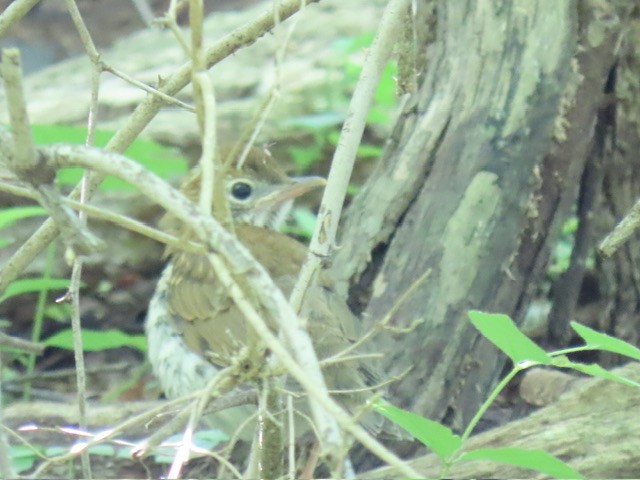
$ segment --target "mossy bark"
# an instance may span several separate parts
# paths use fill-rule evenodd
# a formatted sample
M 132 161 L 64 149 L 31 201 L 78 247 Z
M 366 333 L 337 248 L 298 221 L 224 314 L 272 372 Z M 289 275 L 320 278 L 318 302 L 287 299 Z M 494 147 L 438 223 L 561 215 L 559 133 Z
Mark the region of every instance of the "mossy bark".
M 397 308 L 391 324 L 404 327 L 419 319 L 420 325 L 409 335 L 398 335 L 382 346 L 389 369 L 395 373 L 410 368 L 409 373 L 391 387 L 395 398 L 418 413 L 461 429 L 467 423 L 494 384 L 506 359 L 472 327 L 465 314 L 470 308 L 507 313 L 520 323 L 548 262 L 550 249 L 558 238 L 559 229 L 572 210 L 593 138 L 593 126 L 605 96 L 605 84 L 615 61 L 623 24 L 622 7 L 603 2 L 543 1 L 522 3 L 487 1 L 472 2 L 437 2 L 437 31 L 431 44 L 421 46 L 427 53 L 418 93 L 407 99 L 384 158 L 349 210 L 335 264 L 345 284 L 351 278 L 351 297 L 370 323 L 378 322 L 425 271 L 429 277 Z

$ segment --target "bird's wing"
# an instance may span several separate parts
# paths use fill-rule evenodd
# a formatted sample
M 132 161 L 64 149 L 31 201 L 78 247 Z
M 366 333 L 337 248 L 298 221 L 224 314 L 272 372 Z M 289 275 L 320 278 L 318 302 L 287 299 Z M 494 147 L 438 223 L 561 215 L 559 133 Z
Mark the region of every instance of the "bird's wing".
M 173 259 L 173 268 L 169 283 L 170 287 L 168 293 L 167 304 L 175 324 L 189 347 L 207 358 L 214 359 L 216 364 L 227 364 L 231 357 L 236 354 L 246 340 L 245 322 L 239 320 L 241 315 L 225 288 L 214 276 L 211 267 L 205 264 L 206 258 L 201 256 L 177 254 Z M 201 262 L 194 268 L 193 263 L 187 266 L 186 262 Z

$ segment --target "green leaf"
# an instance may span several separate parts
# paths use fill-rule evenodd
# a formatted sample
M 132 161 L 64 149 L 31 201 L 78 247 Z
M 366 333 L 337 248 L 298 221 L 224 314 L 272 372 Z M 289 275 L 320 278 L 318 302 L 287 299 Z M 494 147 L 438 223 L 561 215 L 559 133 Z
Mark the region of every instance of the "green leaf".
M 374 409 L 407 431 L 426 446 L 432 450 L 444 462 L 461 447 L 461 438 L 453 433 L 449 428 L 429 419 L 420 416 L 416 414 L 396 407 L 384 401 L 378 401 L 373 405 Z
M 338 39 L 333 43 L 332 47 L 339 52 L 349 53 L 353 53 L 363 49 L 370 46 L 374 39 L 374 35 L 371 31 L 366 33 L 363 33 L 353 37 L 342 38 Z
M 32 468 L 35 462 L 35 460 L 39 458 L 39 453 L 37 449 L 31 446 L 23 445 L 9 446 L 9 454 L 12 466 L 16 473 L 22 473 Z
M 61 323 L 68 322 L 71 316 L 72 309 L 70 304 L 66 303 L 51 303 L 44 308 L 44 315 L 48 318 Z
M 95 455 L 111 457 L 115 456 L 117 450 L 111 445 L 102 444 L 104 445 L 96 445 L 89 448 L 88 451 L 90 454 Z
M 640 361 L 640 349 L 624 341 L 597 331 L 576 322 L 571 322 L 571 326 L 584 340 L 588 346 L 626 356 L 634 359 Z
M 84 351 L 100 351 L 123 347 L 130 347 L 146 353 L 146 339 L 145 335 L 130 335 L 118 330 L 106 330 L 102 331 L 85 329 L 82 332 L 83 347 Z M 46 339 L 43 343 L 48 346 L 61 348 L 69 350 L 73 350 L 73 344 L 72 331 L 69 329 L 65 329 Z
M 0 209 L 0 229 L 2 229 L 12 225 L 17 221 L 23 219 L 38 216 L 46 216 L 47 214 L 46 210 L 40 206 L 35 205 L 33 206 L 19 206 Z
M 23 457 L 12 459 L 12 465 L 15 472 L 19 474 L 26 471 L 31 469 L 33 466 L 37 457 L 35 455 L 30 457 Z
M 86 141 L 87 133 L 87 129 L 82 127 L 58 125 L 47 125 L 37 124 L 32 126 L 32 130 L 34 141 L 37 145 L 46 145 L 60 143 L 66 143 L 83 145 Z M 113 134 L 109 132 L 98 130 L 95 135 L 95 142 L 96 146 L 104 146 Z
M 373 106 L 370 111 L 367 118 L 367 124 L 373 124 L 384 125 L 390 123 L 390 117 L 388 113 L 383 109 L 379 107 Z
M 634 381 L 621 376 L 607 370 L 597 364 L 585 364 L 571 361 L 565 356 L 559 356 L 554 358 L 553 365 L 559 368 L 569 368 L 594 377 L 601 378 L 617 382 L 632 387 L 640 388 L 640 384 Z
M 292 229 L 294 234 L 307 238 L 311 238 L 312 234 L 313 234 L 317 218 L 313 212 L 307 208 L 303 207 L 294 207 L 292 214 L 295 224 Z
M 64 290 L 69 288 L 69 279 L 53 278 L 32 278 L 30 279 L 23 279 L 17 280 L 11 283 L 0 298 L 0 303 L 12 297 L 23 294 L 39 292 L 45 289 L 50 290 Z
M 531 450 L 516 448 L 490 448 L 475 450 L 465 453 L 459 461 L 485 460 L 493 461 L 530 469 L 559 478 L 563 478 L 580 479 L 584 478 L 581 474 L 559 459 L 542 450 Z
M 135 160 L 149 170 L 163 178 L 185 173 L 187 169 L 187 164 L 185 160 L 176 155 L 175 150 L 161 145 L 152 141 L 137 138 L 126 151 L 125 155 Z M 34 142 L 39 145 L 58 143 L 84 144 L 87 132 L 86 128 L 56 125 L 33 125 Z M 118 192 L 135 191 L 135 187 L 115 177 L 110 176 L 103 181 L 100 187 L 101 191 L 113 191 Z M 84 170 L 80 168 L 68 168 L 59 170 L 57 177 L 59 183 L 67 185 L 74 185 L 80 181 Z M 104 148 L 115 132 L 98 130 L 95 136 L 95 146 Z
M 527 361 L 533 361 L 542 364 L 552 364 L 552 358 L 541 348 L 522 333 L 508 316 L 503 314 L 495 314 L 476 311 L 473 310 L 468 313 L 471 321 L 476 328 L 489 340 L 512 359 L 515 364 Z
M 375 102 L 378 106 L 390 108 L 395 106 L 397 102 L 396 87 L 396 79 L 398 75 L 397 66 L 394 62 L 390 61 L 386 65 L 383 71 L 375 93 Z
M 361 186 L 353 184 L 349 184 L 347 188 L 347 194 L 351 196 L 354 196 L 360 192 L 361 188 Z
M 382 154 L 383 148 L 377 145 L 367 144 L 362 144 L 358 146 L 357 153 L 358 158 L 364 159 L 367 158 L 379 158 Z M 340 138 L 340 131 L 330 131 L 327 135 L 327 140 L 332 146 L 337 146 Z
M 578 218 L 574 215 L 567 219 L 564 223 L 562 227 L 562 235 L 565 236 L 573 235 L 577 232 L 579 221 L 578 223 Z
M 228 440 L 229 440 L 229 436 L 223 431 L 219 429 L 210 429 L 196 432 L 193 437 L 195 445 L 200 448 L 207 450 L 212 450 L 219 444 Z
M 383 148 L 379 146 L 375 145 L 366 144 L 362 144 L 358 147 L 357 154 L 359 158 L 380 158 L 383 152 Z
M 46 448 L 44 454 L 49 458 L 61 455 L 68 453 L 68 448 L 62 446 L 56 445 L 54 445 Z
M 574 364 L 571 368 L 586 374 L 596 377 L 602 378 L 624 384 L 625 385 L 633 387 L 640 388 L 640 384 L 634 381 L 621 376 L 607 370 L 597 364 L 581 364 L 577 363 L 579 364 Z
M 311 165 L 321 160 L 322 156 L 322 145 L 318 144 L 315 144 L 304 148 L 292 147 L 288 149 L 291 158 L 299 171 L 307 171 Z

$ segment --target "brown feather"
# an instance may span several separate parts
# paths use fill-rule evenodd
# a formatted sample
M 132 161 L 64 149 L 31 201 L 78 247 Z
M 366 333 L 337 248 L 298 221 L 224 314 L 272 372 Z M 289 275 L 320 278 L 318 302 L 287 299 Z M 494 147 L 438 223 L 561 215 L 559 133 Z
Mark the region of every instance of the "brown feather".
M 245 346 L 252 346 L 258 339 L 216 275 L 206 256 L 168 248 L 167 253 L 171 258 L 172 268 L 168 283 L 167 305 L 173 321 L 189 348 L 216 365 L 227 366 Z M 252 195 L 246 199 L 236 198 L 228 191 L 229 202 L 236 224 L 235 231 L 238 239 L 266 270 L 285 296 L 289 296 L 307 254 L 306 246 L 276 230 L 291 205 L 291 195 L 298 195 L 294 180 L 287 177 L 263 151 L 253 149 L 241 171 L 233 164 L 228 169 L 228 185 L 233 186 L 238 179 L 250 185 Z M 331 288 L 332 280 L 323 272 L 318 283 L 309 287 L 301 311 L 301 317 L 306 323 L 319 359 L 332 357 L 352 345 L 360 336 L 359 322 L 342 299 Z M 375 361 L 368 359 L 357 359 L 329 365 L 323 370 L 330 390 L 363 390 L 337 395 L 337 399 L 353 412 L 360 408 L 372 394 L 367 388 L 373 386 L 377 380 Z M 183 184 L 183 191 L 191 200 L 196 200 L 200 190 L 200 173 L 196 170 L 189 175 Z M 186 239 L 191 237 L 172 216 L 168 215 L 162 221 L 163 228 Z M 384 420 L 379 415 L 367 414 L 361 419 L 366 428 L 376 433 L 381 429 Z M 270 210 L 262 210 L 262 200 L 274 197 L 276 201 L 266 204 Z M 293 193 L 287 197 L 287 189 Z

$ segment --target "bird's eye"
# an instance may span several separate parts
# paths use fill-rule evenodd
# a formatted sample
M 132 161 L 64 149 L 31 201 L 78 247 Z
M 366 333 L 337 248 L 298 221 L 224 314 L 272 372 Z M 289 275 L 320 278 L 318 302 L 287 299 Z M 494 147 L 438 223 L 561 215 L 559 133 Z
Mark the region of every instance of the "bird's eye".
M 248 199 L 251 195 L 253 191 L 252 185 L 246 181 L 241 180 L 234 183 L 231 187 L 230 191 L 232 196 L 237 200 L 243 201 Z

